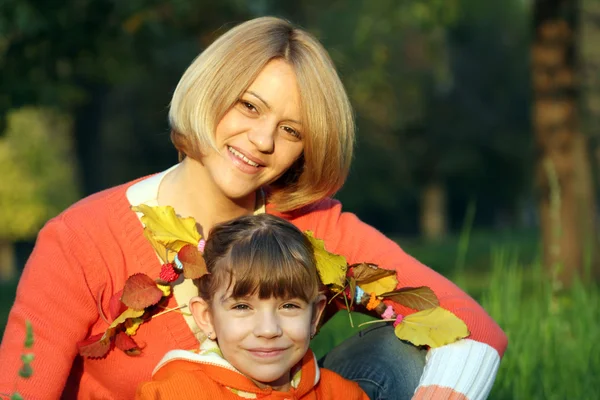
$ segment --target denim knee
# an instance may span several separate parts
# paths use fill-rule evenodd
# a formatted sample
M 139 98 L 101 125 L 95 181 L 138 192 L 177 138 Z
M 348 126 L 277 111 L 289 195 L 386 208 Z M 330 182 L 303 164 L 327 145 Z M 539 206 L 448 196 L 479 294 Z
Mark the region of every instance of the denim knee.
M 389 325 L 379 325 L 362 331 L 342 343 L 330 351 L 322 360 L 321 364 L 326 368 L 334 371 L 346 378 L 357 382 L 371 399 L 410 399 L 414 393 L 423 372 L 426 351 L 400 340 L 395 336 L 393 327 Z

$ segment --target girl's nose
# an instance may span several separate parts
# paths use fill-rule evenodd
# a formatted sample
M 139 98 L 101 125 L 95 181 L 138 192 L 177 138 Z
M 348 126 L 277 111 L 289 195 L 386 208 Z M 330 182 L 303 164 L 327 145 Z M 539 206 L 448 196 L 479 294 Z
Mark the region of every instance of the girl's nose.
M 269 312 L 262 312 L 256 322 L 254 329 L 254 334 L 258 337 L 272 338 L 280 336 L 282 332 L 279 319 L 276 314 Z
M 264 123 L 257 126 L 248 132 L 248 139 L 260 152 L 268 154 L 273 153 L 274 149 L 274 141 L 277 127 L 275 124 L 265 121 Z

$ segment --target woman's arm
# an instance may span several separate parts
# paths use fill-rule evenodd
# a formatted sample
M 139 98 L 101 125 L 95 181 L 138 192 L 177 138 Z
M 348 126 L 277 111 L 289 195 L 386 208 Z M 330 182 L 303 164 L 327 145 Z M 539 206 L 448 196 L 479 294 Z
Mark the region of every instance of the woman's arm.
M 26 265 L 19 283 L 15 302 L 11 310 L 0 348 L 0 393 L 11 393 L 16 390 L 25 398 L 46 399 L 55 399 L 60 397 L 77 352 L 76 343 L 84 339 L 88 334 L 88 329 L 99 316 L 91 287 L 98 286 L 89 282 L 81 267 L 83 265 L 94 265 L 90 262 L 93 252 L 93 239 L 89 237 L 89 242 L 79 239 L 60 216 L 47 224 L 40 232 L 33 252 Z M 18 371 L 21 365 L 21 354 L 25 337 L 25 322 L 30 321 L 33 327 L 34 337 L 34 344 L 31 350 L 35 357 L 32 363 L 33 375 L 28 379 L 19 378 Z

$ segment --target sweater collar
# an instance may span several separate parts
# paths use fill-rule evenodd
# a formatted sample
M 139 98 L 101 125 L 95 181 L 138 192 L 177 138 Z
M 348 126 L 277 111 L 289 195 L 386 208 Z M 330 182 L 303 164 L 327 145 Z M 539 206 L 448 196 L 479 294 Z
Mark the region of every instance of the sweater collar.
M 185 361 L 196 364 L 209 373 L 211 377 L 242 398 L 258 398 L 260 394 L 271 391 L 268 389 L 262 389 L 256 386 L 255 383 L 240 372 L 224 358 L 216 342 L 207 338 L 202 343 L 198 353 L 182 350 L 173 350 L 168 352 L 158 364 L 154 370 L 153 375 L 163 368 L 169 368 L 170 363 L 176 361 Z M 296 392 L 296 395 L 300 397 L 311 390 L 319 382 L 320 376 L 319 368 L 315 357 L 310 349 L 298 365 L 292 369 L 291 391 Z M 220 373 L 210 374 L 210 368 L 225 369 L 231 373 Z

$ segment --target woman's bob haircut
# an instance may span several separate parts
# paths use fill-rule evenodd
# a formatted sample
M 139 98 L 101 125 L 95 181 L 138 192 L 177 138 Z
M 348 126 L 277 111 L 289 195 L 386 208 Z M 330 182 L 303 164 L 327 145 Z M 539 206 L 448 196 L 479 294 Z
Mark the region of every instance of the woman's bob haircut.
M 211 231 L 204 249 L 204 256 L 209 274 L 203 276 L 195 281 L 200 296 L 211 305 L 216 292 L 222 287 L 226 288 L 227 296 L 238 299 L 256 295 L 261 299 L 267 299 L 273 297 L 283 299 L 299 298 L 311 304 L 318 296 L 320 287 L 313 247 L 308 239 L 299 229 L 289 222 L 269 214 L 260 214 L 241 217 L 215 226 Z
M 295 71 L 301 99 L 301 113 L 304 153 L 284 175 L 270 185 L 267 192 L 278 210 L 284 212 L 293 210 L 315 202 L 333 194 L 340 189 L 348 175 L 353 149 L 355 135 L 353 114 L 347 95 L 328 53 L 314 37 L 285 20 L 273 17 L 261 17 L 243 23 L 226 32 L 198 56 L 187 69 L 179 82 L 172 99 L 169 116 L 172 140 L 180 155 L 200 159 L 204 152 L 216 149 L 214 138 L 216 127 L 224 115 L 238 100 L 268 62 L 274 59 L 284 59 Z

